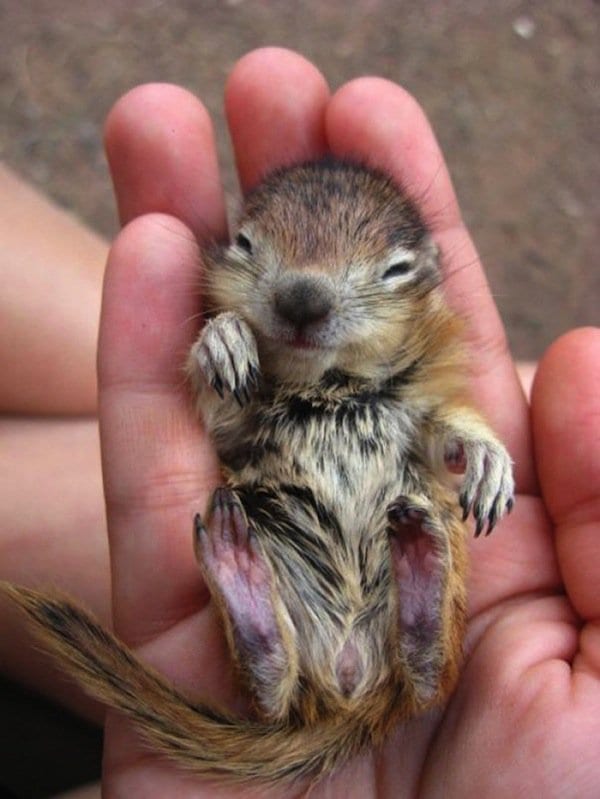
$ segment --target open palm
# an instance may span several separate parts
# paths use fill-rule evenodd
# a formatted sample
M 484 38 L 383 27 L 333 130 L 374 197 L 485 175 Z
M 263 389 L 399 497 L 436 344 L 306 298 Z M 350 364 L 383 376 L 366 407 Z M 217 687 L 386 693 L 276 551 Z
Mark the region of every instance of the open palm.
M 272 49 L 253 52 L 237 64 L 227 86 L 226 107 L 241 185 L 246 191 L 273 167 L 330 152 L 367 161 L 392 174 L 413 195 L 442 250 L 448 302 L 467 319 L 475 398 L 513 454 L 519 495 L 514 512 L 489 539 L 473 541 L 467 657 L 460 684 L 446 708 L 400 728 L 381 752 L 366 754 L 310 790 L 310 797 L 497 796 L 592 797 L 600 785 L 600 595 L 595 589 L 600 571 L 600 332 L 591 329 L 575 332 L 558 341 L 540 363 L 530 410 L 517 380 L 498 315 L 460 214 L 436 141 L 420 108 L 400 87 L 374 77 L 352 81 L 330 96 L 322 76 L 305 59 L 287 51 Z M 218 466 L 208 440 L 192 414 L 180 367 L 197 331 L 201 301 L 201 260 L 196 240 L 226 237 L 225 211 L 210 120 L 201 104 L 181 88 L 158 85 L 136 88 L 117 103 L 107 122 L 106 143 L 124 228 L 112 248 L 106 275 L 99 355 L 101 437 L 112 563 L 114 619 L 117 633 L 187 693 L 244 710 L 232 678 L 224 637 L 193 558 L 190 526 L 218 480 Z M 180 798 L 302 795 L 308 788 L 223 787 L 185 775 L 145 750 L 132 726 L 121 716 L 109 713 L 105 738 L 104 797 Z

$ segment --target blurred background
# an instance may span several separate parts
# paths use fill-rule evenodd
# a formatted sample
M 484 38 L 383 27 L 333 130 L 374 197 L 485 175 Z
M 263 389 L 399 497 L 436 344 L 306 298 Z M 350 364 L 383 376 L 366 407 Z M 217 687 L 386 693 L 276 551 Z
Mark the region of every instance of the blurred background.
M 597 254 L 600 235 L 600 157 L 600 4 L 591 0 L 528 2 L 513 0 L 430 0 L 418 3 L 401 0 L 274 2 L 267 0 L 135 0 L 125 3 L 114 0 L 0 0 L 0 139 L 4 161 L 108 238 L 116 232 L 116 220 L 101 142 L 102 121 L 114 101 L 133 85 L 153 80 L 178 82 L 203 98 L 215 120 L 228 191 L 236 190 L 222 108 L 222 88 L 236 58 L 256 47 L 271 44 L 293 48 L 314 61 L 334 88 L 360 74 L 378 74 L 401 83 L 419 99 L 432 121 L 451 169 L 466 220 L 482 254 L 516 357 L 536 358 L 559 333 L 573 326 L 600 321 L 600 272 Z
M 374 73 L 401 83 L 419 99 L 432 121 L 449 164 L 465 216 L 480 251 L 516 357 L 535 359 L 558 334 L 576 325 L 600 323 L 600 204 L 598 200 L 600 185 L 600 3 L 589 0 L 526 2 L 515 0 L 430 0 L 286 1 L 252 0 L 103 0 L 0 0 L 0 150 L 8 165 L 100 233 L 111 238 L 118 228 L 101 141 L 103 118 L 116 99 L 134 85 L 148 81 L 171 81 L 187 87 L 203 99 L 215 121 L 227 190 L 233 197 L 237 190 L 222 109 L 223 84 L 236 59 L 253 48 L 270 44 L 291 47 L 316 62 L 334 89 L 350 78 Z M 0 785 L 7 780 L 18 797 L 42 797 L 99 774 L 100 733 L 0 684 Z M 34 734 L 45 761 L 33 758 Z

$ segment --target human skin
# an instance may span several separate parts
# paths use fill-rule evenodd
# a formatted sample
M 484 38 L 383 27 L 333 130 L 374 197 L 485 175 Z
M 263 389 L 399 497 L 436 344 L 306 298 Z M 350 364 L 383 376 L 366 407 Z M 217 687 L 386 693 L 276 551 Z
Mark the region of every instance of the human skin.
M 411 189 L 443 250 L 447 298 L 468 320 L 474 395 L 515 457 L 520 495 L 514 512 L 489 539 L 472 543 L 471 616 L 465 672 L 455 695 L 444 711 L 401 728 L 380 754 L 361 758 L 311 792 L 310 796 L 504 796 L 511 790 L 546 796 L 592 796 L 596 787 L 600 650 L 597 629 L 600 602 L 596 590 L 600 553 L 593 537 L 598 514 L 599 332 L 580 330 L 560 339 L 542 359 L 533 391 L 531 416 L 517 381 L 498 316 L 459 213 L 441 155 L 420 108 L 401 88 L 380 79 L 353 80 L 331 98 L 324 80 L 310 64 L 291 52 L 272 49 L 254 52 L 237 64 L 228 84 L 226 103 L 242 188 L 248 189 L 273 167 L 326 152 L 364 158 L 390 172 Z M 192 557 L 190 521 L 218 479 L 212 451 L 190 409 L 179 367 L 196 333 L 200 308 L 197 240 L 225 236 L 224 207 L 209 116 L 195 98 L 177 87 L 147 86 L 135 90 L 118 103 L 107 122 L 106 141 L 124 228 L 113 247 L 106 281 L 100 354 L 100 415 L 114 591 L 114 611 L 117 633 L 192 695 L 217 697 L 238 706 L 222 635 Z M 108 570 L 99 565 L 104 531 L 94 421 L 51 429 L 40 427 L 11 428 L 15 460 L 30 477 L 70 465 L 69 440 L 84 454 L 92 482 L 86 502 L 76 503 L 77 494 L 48 489 L 31 509 L 31 491 L 14 495 L 13 517 L 29 501 L 28 534 L 1 552 L 12 552 L 12 576 L 30 583 L 56 581 L 87 602 L 105 621 L 109 614 Z M 110 713 L 107 723 L 104 796 L 266 796 L 264 789 L 215 789 L 214 784 L 193 780 L 139 749 L 138 738 L 127 722 Z M 41 536 L 37 506 L 53 521 L 52 534 Z M 92 360 L 87 334 L 77 357 Z M 39 461 L 42 439 L 55 458 Z M 84 386 L 79 395 L 85 407 L 89 393 Z M 60 520 L 71 533 L 62 541 Z M 274 790 L 272 796 L 289 796 L 289 790 Z M 19 657 L 29 659 L 25 644 Z M 70 501 L 61 506 L 55 494 Z
M 29 186 L 7 168 L 0 164 L 0 232 L 1 318 L 0 358 L 0 578 L 23 584 L 59 588 L 85 602 L 107 626 L 111 623 L 109 562 L 96 414 L 96 349 L 102 282 L 109 245 Z M 103 718 L 103 709 L 88 700 L 34 644 L 20 614 L 0 596 L 0 668 L 2 673 L 97 721 Z
M 21 584 L 62 590 L 85 604 L 107 625 L 111 624 L 109 559 L 99 454 L 98 427 L 95 419 L 68 417 L 25 417 L 7 416 L 0 419 L 0 578 Z M 103 709 L 89 700 L 62 674 L 59 666 L 42 653 L 30 634 L 21 614 L 5 598 L 0 596 L 0 668 L 3 674 L 100 723 L 104 714 Z
M 237 63 L 226 88 L 226 107 L 242 189 L 247 190 L 273 167 L 326 152 L 363 159 L 391 173 L 413 194 L 442 251 L 447 299 L 467 321 L 472 387 L 478 404 L 512 452 L 519 494 L 514 512 L 489 539 L 473 541 L 466 665 L 456 691 L 445 708 L 399 728 L 381 752 L 363 755 L 310 791 L 310 797 L 495 796 L 511 795 L 592 796 L 600 778 L 596 747 L 600 730 L 600 598 L 596 589 L 600 557 L 597 533 L 600 477 L 600 332 L 591 328 L 570 333 L 554 344 L 540 362 L 529 408 L 507 349 L 503 329 L 471 241 L 463 225 L 443 159 L 421 108 L 402 88 L 381 79 L 363 78 L 348 83 L 331 96 L 321 75 L 306 60 L 288 51 L 269 49 L 253 52 Z M 111 250 L 105 284 L 99 351 L 99 409 L 112 570 L 114 621 L 118 634 L 186 692 L 238 706 L 219 623 L 197 573 L 190 547 L 190 518 L 205 505 L 219 472 L 207 437 L 191 413 L 179 366 L 197 331 L 201 299 L 194 291 L 201 257 L 195 238 L 225 237 L 223 202 L 209 117 L 195 98 L 177 87 L 153 85 L 135 89 L 118 103 L 107 121 L 107 147 L 124 227 Z M 290 788 L 226 788 L 186 775 L 144 750 L 128 720 L 109 712 L 105 732 L 104 797 L 290 797 Z
M 96 410 L 96 381 L 95 356 L 101 293 L 107 246 L 101 237 L 84 227 L 65 211 L 53 205 L 0 163 L 0 195 L 3 199 L 0 221 L 2 292 L 0 307 L 2 318 L 2 335 L 0 339 L 0 411 L 18 414 L 91 414 Z

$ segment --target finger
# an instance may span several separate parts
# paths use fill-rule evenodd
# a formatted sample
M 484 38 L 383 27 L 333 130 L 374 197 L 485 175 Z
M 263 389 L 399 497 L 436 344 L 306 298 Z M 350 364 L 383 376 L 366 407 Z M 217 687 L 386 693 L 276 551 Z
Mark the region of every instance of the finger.
M 394 177 L 412 197 L 441 249 L 445 292 L 452 306 L 466 320 L 468 344 L 472 353 L 472 384 L 478 404 L 508 446 L 516 463 L 516 475 L 520 491 L 531 491 L 536 486 L 528 435 L 528 407 L 511 358 L 502 324 L 473 244 L 462 222 L 455 194 L 439 147 L 423 111 L 413 98 L 399 86 L 380 78 L 361 78 L 346 84 L 331 98 L 326 115 L 326 131 L 328 146 L 334 154 L 360 160 L 383 170 Z
M 198 99 L 182 88 L 166 84 L 147 84 L 135 88 L 122 97 L 111 110 L 105 125 L 105 145 L 115 189 L 120 218 L 123 224 L 144 213 L 163 212 L 179 218 L 201 239 L 209 237 L 222 237 L 226 229 L 224 197 L 220 181 L 213 128 L 209 115 Z
M 600 594 L 598 587 L 600 572 L 600 411 L 600 329 L 587 328 L 573 331 L 554 343 L 540 363 L 533 386 L 532 401 L 532 415 L 536 460 L 542 492 L 556 529 L 556 546 L 559 564 L 568 596 L 579 615 L 586 620 L 600 620 Z
M 134 220 L 121 233 L 112 248 L 107 265 L 99 346 L 99 401 L 107 516 L 111 548 L 115 625 L 119 633 L 130 643 L 141 643 L 199 607 L 203 599 L 192 548 L 192 521 L 196 512 L 205 510 L 208 490 L 217 481 L 217 466 L 206 438 L 193 415 L 183 378 L 182 366 L 196 329 L 197 293 L 193 289 L 199 267 L 199 251 L 190 231 L 179 221 L 163 215 L 148 215 Z
M 311 63 L 292 51 L 271 47 L 253 51 L 238 62 L 227 83 L 225 100 L 227 114 L 241 186 L 245 192 L 258 182 L 267 173 L 278 166 L 319 157 L 325 153 L 324 113 L 329 95 L 328 87 L 322 75 Z

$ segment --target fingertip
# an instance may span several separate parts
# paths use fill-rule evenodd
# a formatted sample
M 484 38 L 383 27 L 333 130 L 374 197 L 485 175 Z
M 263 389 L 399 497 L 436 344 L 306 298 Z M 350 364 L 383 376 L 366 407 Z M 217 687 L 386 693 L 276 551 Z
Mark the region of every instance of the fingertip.
M 336 91 L 328 105 L 325 122 L 328 145 L 332 152 L 342 157 L 357 158 L 392 175 L 413 198 L 419 207 L 426 223 L 432 230 L 449 228 L 460 223 L 460 212 L 441 151 L 424 111 L 414 97 L 401 86 L 384 78 L 366 76 L 353 79 Z
M 534 431 L 545 440 L 548 436 L 560 439 L 570 437 L 572 441 L 579 435 L 586 437 L 584 431 L 594 429 L 590 424 L 590 415 L 597 414 L 600 404 L 600 328 L 585 327 L 572 330 L 559 337 L 547 350 L 539 362 L 533 383 L 531 396 Z
M 227 82 L 225 93 L 225 107 L 232 138 L 237 168 L 242 188 L 247 190 L 257 183 L 270 171 L 278 166 L 319 157 L 325 153 L 324 114 L 329 95 L 329 89 L 325 78 L 313 64 L 294 51 L 277 47 L 267 47 L 252 51 L 237 62 Z
M 193 233 L 182 221 L 166 214 L 155 213 L 134 218 L 117 236 L 110 250 L 106 270 L 100 329 L 98 368 L 101 390 L 114 383 L 180 384 L 182 364 L 196 327 L 195 319 L 199 312 L 200 252 Z
M 320 84 L 323 93 L 328 95 L 329 91 L 326 80 L 316 66 L 301 54 L 291 49 L 277 46 L 268 46 L 254 49 L 238 59 L 226 83 L 226 98 L 230 91 L 236 91 L 239 81 L 248 87 L 248 83 L 264 79 L 266 71 L 270 73 L 283 73 L 289 78 L 302 78 L 306 77 L 314 81 L 315 85 Z
M 555 340 L 548 348 L 539 362 L 532 388 L 532 400 L 544 398 L 548 389 L 552 389 L 553 394 L 571 380 L 578 380 L 581 373 L 586 379 L 589 375 L 589 366 L 593 366 L 600 350 L 600 328 L 588 326 L 574 329 L 567 332 Z M 557 373 L 561 375 L 560 386 L 557 382 Z
M 595 444 L 600 434 L 600 328 L 586 327 L 572 330 L 558 338 L 548 349 L 539 363 L 532 388 L 531 408 L 537 465 L 548 504 L 553 515 L 559 518 L 581 503 L 583 497 L 600 484 L 600 462 Z
M 210 119 L 206 110 L 196 96 L 186 89 L 178 85 L 161 82 L 152 82 L 136 86 L 129 90 L 116 101 L 108 113 L 104 126 L 104 138 L 107 145 L 112 146 L 114 139 L 123 133 L 123 127 L 127 127 L 158 108 L 164 108 L 165 112 L 172 110 L 175 105 L 185 105 L 195 114 L 199 114 L 202 118 L 204 123 L 210 124 Z
M 164 275 L 170 264 L 184 262 L 191 257 L 198 258 L 199 249 L 196 239 L 187 225 L 178 218 L 164 213 L 154 212 L 137 217 L 126 224 L 117 235 L 110 249 L 107 264 L 107 280 L 120 279 L 126 271 L 137 273 L 138 278 L 142 276 L 147 279 L 153 279 L 153 272 L 157 272 L 154 278 Z
M 353 108 L 359 115 L 365 111 L 370 112 L 374 104 L 383 103 L 384 107 L 392 103 L 396 112 L 401 111 L 403 117 L 411 118 L 424 116 L 421 107 L 413 95 L 400 85 L 388 79 L 378 76 L 365 75 L 352 79 L 337 89 L 332 97 L 328 108 L 327 119 L 327 132 L 343 136 L 346 131 L 342 128 L 338 129 L 336 123 L 339 122 L 338 113 L 345 114 L 347 108 Z
M 121 223 L 125 224 L 141 214 L 160 212 L 179 217 L 200 237 L 223 235 L 225 227 L 225 207 L 218 166 L 212 121 L 205 107 L 192 93 L 178 86 L 165 83 L 150 83 L 135 87 L 117 101 L 107 116 L 104 131 L 104 142 L 115 190 Z

